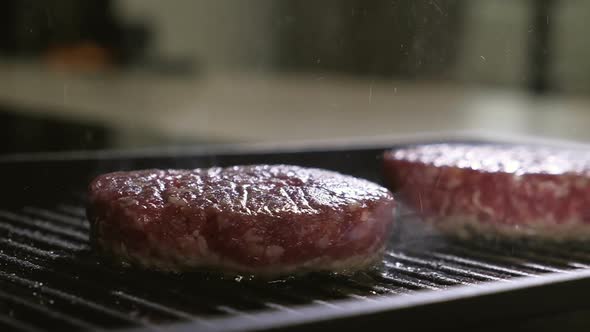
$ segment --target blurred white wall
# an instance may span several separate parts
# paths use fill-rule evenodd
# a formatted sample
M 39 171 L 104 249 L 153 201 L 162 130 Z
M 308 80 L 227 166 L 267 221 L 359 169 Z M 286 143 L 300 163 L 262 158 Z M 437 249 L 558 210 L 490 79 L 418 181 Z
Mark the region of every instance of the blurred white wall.
M 590 1 L 565 0 L 557 2 L 557 15 L 553 41 L 554 43 L 554 62 L 552 70 L 552 76 L 558 86 L 567 91 L 586 92 L 590 91 L 590 45 L 588 33 L 590 22 Z
M 153 46 L 150 51 L 151 55 L 169 58 L 179 58 L 195 57 L 197 61 L 208 68 L 222 68 L 227 69 L 246 66 L 255 68 L 267 66 L 272 64 L 272 39 L 271 18 L 273 6 L 273 0 L 256 1 L 255 5 L 248 1 L 215 0 L 205 1 L 177 0 L 172 2 L 156 0 L 119 0 L 117 4 L 120 13 L 126 20 L 147 22 L 154 25 L 155 38 Z
M 125 20 L 147 22 L 151 24 L 155 33 L 150 55 L 168 58 L 193 58 L 209 69 L 242 69 L 255 70 L 271 67 L 274 62 L 275 27 L 273 23 L 281 18 L 275 18 L 277 2 L 270 0 L 247 1 L 215 0 L 202 1 L 180 0 L 169 2 L 154 0 L 119 0 L 117 4 L 120 14 Z M 471 0 L 466 2 L 467 8 L 459 58 L 453 71 L 454 76 L 465 82 L 491 83 L 509 87 L 524 87 L 528 73 L 527 58 L 530 33 L 533 29 L 530 24 L 532 1 L 509 1 Z M 562 91 L 590 91 L 590 44 L 586 40 L 585 29 L 590 21 L 590 2 L 573 0 L 556 1 L 555 11 L 549 19 L 553 26 L 553 44 L 550 75 Z
M 525 83 L 524 78 L 528 69 L 526 65 L 526 54 L 530 1 L 501 1 L 475 0 L 468 3 L 465 19 L 464 39 L 461 44 L 462 46 L 456 69 L 457 76 L 463 80 L 515 86 L 519 86 Z
M 529 35 L 532 29 L 530 22 L 532 1 L 501 1 L 475 0 L 470 2 L 466 13 L 465 36 L 456 71 L 457 76 L 467 82 L 472 81 L 512 86 L 522 86 L 528 74 L 527 56 L 529 41 Z M 559 91 L 576 92 L 590 92 L 590 45 L 587 34 L 590 17 L 590 1 L 563 0 L 555 2 L 554 11 L 546 20 L 552 25 L 549 73 L 552 83 Z

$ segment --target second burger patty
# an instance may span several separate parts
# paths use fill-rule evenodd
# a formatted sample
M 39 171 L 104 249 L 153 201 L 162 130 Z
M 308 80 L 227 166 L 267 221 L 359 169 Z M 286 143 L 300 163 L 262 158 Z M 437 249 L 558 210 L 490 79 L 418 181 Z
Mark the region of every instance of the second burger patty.
M 525 146 L 436 144 L 397 149 L 384 154 L 385 171 L 389 182 L 403 201 L 440 229 L 459 235 L 469 235 L 473 231 L 486 235 L 531 236 L 554 239 L 590 239 L 590 154 L 579 150 L 562 150 Z
M 388 190 L 374 183 L 330 171 L 282 165 L 256 165 L 190 170 L 149 170 L 110 173 L 98 177 L 90 184 L 88 214 L 92 227 L 92 239 L 99 249 L 123 261 L 161 270 L 180 271 L 198 267 L 207 267 L 230 271 L 272 275 L 312 270 L 340 271 L 357 269 L 368 266 L 376 260 L 386 244 L 393 219 L 394 200 Z

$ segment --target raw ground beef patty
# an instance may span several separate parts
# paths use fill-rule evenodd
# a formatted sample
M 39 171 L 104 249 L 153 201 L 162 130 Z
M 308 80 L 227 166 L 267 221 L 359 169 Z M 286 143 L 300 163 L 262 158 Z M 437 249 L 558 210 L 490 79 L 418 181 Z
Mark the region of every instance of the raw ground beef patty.
M 398 149 L 386 152 L 384 156 L 385 173 L 391 185 L 405 203 L 423 215 L 424 219 L 445 231 L 464 236 L 477 232 L 484 235 L 533 236 L 548 239 L 590 239 L 590 154 L 579 150 L 560 150 L 538 147 L 487 145 L 456 145 L 438 144 Z
M 181 271 L 197 267 L 215 268 L 225 271 L 272 275 L 311 270 L 346 271 L 366 267 L 377 260 L 386 244 L 393 219 L 394 201 L 388 190 L 374 183 L 330 171 L 282 165 L 255 165 L 189 170 L 148 170 L 109 173 L 99 176 L 90 184 L 88 214 L 92 227 L 92 241 L 98 248 L 122 261 L 160 270 Z

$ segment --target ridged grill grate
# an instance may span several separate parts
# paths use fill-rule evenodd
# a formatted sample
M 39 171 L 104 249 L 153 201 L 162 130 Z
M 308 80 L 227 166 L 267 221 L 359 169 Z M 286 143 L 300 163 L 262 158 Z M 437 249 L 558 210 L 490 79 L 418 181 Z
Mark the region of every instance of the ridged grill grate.
M 29 207 L 13 210 L 0 210 L 0 330 L 39 331 L 51 329 L 60 331 L 135 327 L 150 330 L 175 322 L 192 322 L 196 330 L 206 330 L 226 318 L 243 319 L 244 328 L 257 319 L 257 313 L 268 311 L 286 312 L 295 315 L 308 304 L 315 304 L 338 310 L 338 299 L 352 299 L 360 303 L 374 301 L 384 296 L 409 296 L 417 290 L 438 290 L 460 285 L 469 285 L 489 281 L 504 282 L 516 277 L 534 276 L 551 272 L 567 272 L 590 267 L 590 251 L 582 247 L 527 243 L 511 244 L 476 241 L 467 243 L 442 239 L 426 230 L 415 230 L 411 215 L 401 216 L 402 221 L 383 260 L 382 266 L 370 272 L 349 276 L 310 275 L 302 278 L 266 282 L 247 279 L 226 280 L 214 275 L 192 273 L 184 275 L 168 275 L 131 269 L 121 269 L 99 262 L 90 250 L 88 239 L 89 226 L 81 206 L 63 204 L 51 208 Z

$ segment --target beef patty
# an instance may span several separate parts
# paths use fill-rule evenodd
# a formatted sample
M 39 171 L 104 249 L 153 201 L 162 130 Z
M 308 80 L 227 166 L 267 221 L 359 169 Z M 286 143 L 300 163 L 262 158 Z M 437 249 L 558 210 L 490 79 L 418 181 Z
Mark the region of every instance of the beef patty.
M 384 158 L 385 171 L 391 185 L 400 195 L 400 199 L 414 209 L 440 229 L 456 234 L 466 236 L 475 232 L 486 235 L 530 236 L 554 239 L 590 239 L 590 154 L 584 151 L 555 149 L 525 146 L 437 144 L 398 149 L 386 152 Z
M 92 240 L 97 248 L 123 261 L 155 269 L 170 271 L 181 271 L 198 267 L 207 267 L 230 271 L 272 275 L 311 270 L 346 271 L 365 267 L 377 260 L 386 243 L 393 220 L 394 199 L 387 189 L 368 181 L 325 170 L 283 165 L 255 165 L 189 170 L 145 170 L 104 174 L 93 180 L 89 188 L 89 202 L 87 213 L 92 226 Z

